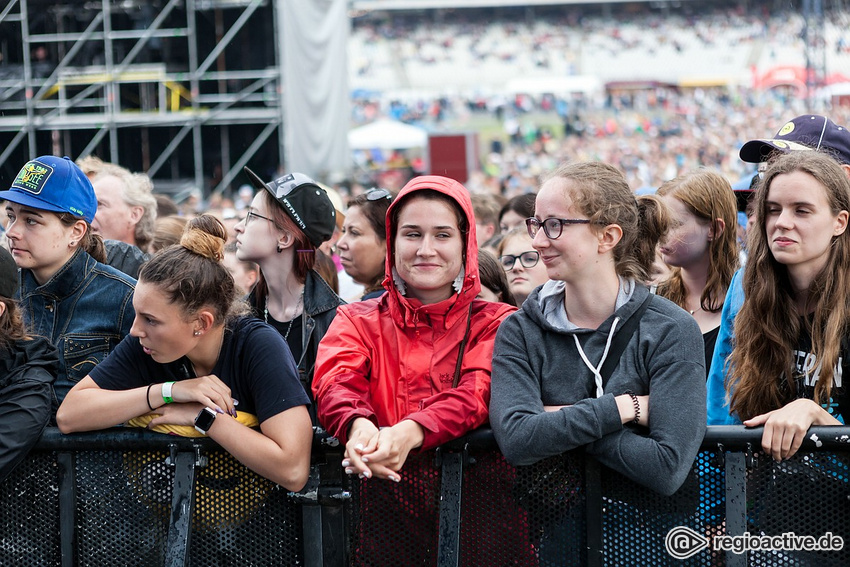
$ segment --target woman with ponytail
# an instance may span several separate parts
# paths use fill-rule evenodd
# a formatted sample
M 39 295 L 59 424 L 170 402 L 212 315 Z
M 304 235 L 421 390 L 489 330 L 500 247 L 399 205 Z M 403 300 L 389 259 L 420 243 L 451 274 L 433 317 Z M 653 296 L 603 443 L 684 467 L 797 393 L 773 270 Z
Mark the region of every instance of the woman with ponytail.
M 525 222 L 550 280 L 531 294 L 518 312 L 508 317 L 499 329 L 494 349 L 490 421 L 498 444 L 510 463 L 523 466 L 580 447 L 606 465 L 634 481 L 668 496 L 677 490 L 687 478 L 705 431 L 705 375 L 702 339 L 698 325 L 690 315 L 666 299 L 651 294 L 645 285 L 658 242 L 669 229 L 670 219 L 666 206 L 653 196 L 635 198 L 622 174 L 609 164 L 590 162 L 567 164 L 555 171 L 542 185 L 536 199 L 535 216 Z M 605 363 L 609 357 L 616 363 L 609 369 Z
M 312 436 L 307 397 L 300 384 L 295 363 L 281 336 L 271 326 L 250 316 L 249 308 L 240 298 L 234 281 L 222 263 L 227 232 L 221 222 L 207 214 L 190 221 L 179 245 L 161 250 L 142 268 L 133 301 L 137 313 L 130 334 L 107 359 L 70 391 L 57 414 L 59 429 L 65 433 L 106 428 L 144 416 L 146 427 L 176 426 L 195 430 L 212 438 L 248 468 L 290 490 L 300 490 L 307 481 Z
M 778 462 L 796 454 L 810 425 L 843 425 L 850 411 L 850 401 L 842 384 L 842 376 L 848 376 L 848 334 L 850 327 L 850 236 L 846 230 L 850 213 L 850 182 L 841 166 L 829 156 L 811 151 L 797 151 L 780 156 L 770 163 L 756 195 L 755 226 L 749 233 L 749 255 L 744 274 L 745 301 L 735 321 L 736 342 L 727 372 L 726 389 L 730 400 L 731 416 L 750 428 L 763 425 L 762 448 Z
M 5 200 L 5 210 L 8 221 L 7 234 L 15 263 L 21 269 L 20 304 L 30 334 L 47 338 L 59 351 L 60 364 L 54 389 L 60 403 L 67 392 L 109 354 L 129 332 L 134 317 L 132 297 L 135 280 L 104 263 L 106 254 L 102 238 L 93 234 L 91 225 L 97 209 L 97 201 L 90 181 L 70 159 L 44 155 L 25 164 L 7 191 L 0 192 L 0 200 Z

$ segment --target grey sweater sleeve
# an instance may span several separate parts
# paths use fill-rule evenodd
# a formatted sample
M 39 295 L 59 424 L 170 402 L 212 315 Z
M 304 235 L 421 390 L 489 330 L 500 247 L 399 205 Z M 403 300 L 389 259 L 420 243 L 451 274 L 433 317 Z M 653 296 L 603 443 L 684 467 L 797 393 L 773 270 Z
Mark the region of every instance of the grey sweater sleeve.
M 659 298 L 646 313 L 605 388 L 606 394 L 599 398 L 593 397 L 587 383 L 589 378 L 569 335 L 542 329 L 524 313 L 518 312 L 502 323 L 496 341 L 492 376 L 491 423 L 497 442 L 508 461 L 515 465 L 528 465 L 547 457 L 583 446 L 602 463 L 629 478 L 662 494 L 674 493 L 687 476 L 704 435 L 706 423 L 704 353 L 702 338 L 697 324 L 687 313 Z M 614 397 L 628 391 L 649 396 L 649 428 L 622 425 Z M 543 403 L 568 406 L 554 412 L 545 412 Z
M 551 360 L 531 361 L 529 344 L 541 338 L 542 329 L 526 320 L 519 311 L 507 318 L 499 328 L 494 349 L 490 414 L 491 426 L 498 444 L 508 461 L 515 465 L 528 465 L 547 457 L 565 452 L 600 439 L 604 436 L 623 429 L 614 397 L 608 393 L 599 398 L 584 398 L 569 407 L 553 412 L 544 411 L 541 389 L 541 375 L 540 364 L 552 364 Z M 571 368 L 557 368 L 559 373 L 569 374 Z
M 600 462 L 621 473 L 638 483 L 664 495 L 670 495 L 681 486 L 693 464 L 706 430 L 705 377 L 702 337 L 694 320 L 683 319 L 675 322 L 662 333 L 654 332 L 645 358 L 649 379 L 649 428 L 629 426 L 602 438 L 587 446 L 587 452 L 595 456 Z M 638 394 L 647 393 L 635 390 Z

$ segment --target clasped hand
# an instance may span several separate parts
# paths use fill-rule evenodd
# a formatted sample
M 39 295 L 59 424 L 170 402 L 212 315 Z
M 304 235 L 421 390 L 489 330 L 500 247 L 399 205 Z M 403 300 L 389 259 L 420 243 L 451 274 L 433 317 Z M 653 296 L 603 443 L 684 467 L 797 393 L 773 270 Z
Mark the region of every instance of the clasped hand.
M 420 425 L 412 420 L 404 420 L 393 426 L 379 429 L 370 420 L 358 417 L 352 424 L 342 464 L 345 468 L 347 474 L 357 474 L 364 478 L 376 477 L 400 482 L 401 478 L 398 472 L 404 464 L 410 451 L 422 444 L 424 433 Z

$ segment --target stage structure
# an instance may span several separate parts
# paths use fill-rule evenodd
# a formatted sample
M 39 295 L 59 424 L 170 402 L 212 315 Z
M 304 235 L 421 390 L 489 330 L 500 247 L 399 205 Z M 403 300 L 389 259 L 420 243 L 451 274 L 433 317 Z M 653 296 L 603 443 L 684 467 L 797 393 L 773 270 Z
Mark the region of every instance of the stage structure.
M 177 193 L 194 189 L 219 192 L 246 182 L 240 171 L 245 164 L 267 178 L 293 164 L 288 163 L 292 135 L 286 132 L 284 53 L 288 41 L 299 41 L 301 37 L 284 38 L 284 3 L 267 0 L 155 0 L 144 2 L 99 0 L 58 2 L 34 0 L 9 0 L 0 9 L 0 184 L 8 185 L 22 163 L 34 155 L 50 154 L 77 157 L 92 154 L 151 175 L 158 191 Z M 327 173 L 308 164 L 298 164 L 304 172 L 319 177 Z M 341 20 L 336 33 L 347 39 L 347 22 L 344 9 Z M 344 73 L 341 82 L 321 87 L 341 89 L 347 102 Z M 331 157 L 322 156 L 324 165 L 340 167 Z M 312 21 L 299 31 L 310 38 Z M 341 0 L 318 0 L 317 4 L 338 5 Z M 347 120 L 341 120 L 342 138 L 347 130 Z M 347 118 L 347 107 L 343 104 L 339 110 Z M 339 19 L 340 10 L 328 8 Z M 319 59 L 336 55 L 319 53 Z

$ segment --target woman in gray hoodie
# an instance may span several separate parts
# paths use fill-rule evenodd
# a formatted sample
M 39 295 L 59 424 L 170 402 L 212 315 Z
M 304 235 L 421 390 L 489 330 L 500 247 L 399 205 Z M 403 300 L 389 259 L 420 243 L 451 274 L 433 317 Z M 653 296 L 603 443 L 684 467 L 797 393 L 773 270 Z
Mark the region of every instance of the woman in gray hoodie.
M 670 225 L 669 213 L 655 197 L 642 197 L 636 200 L 622 174 L 608 164 L 587 162 L 563 165 L 544 182 L 536 200 L 536 216 L 526 221 L 536 249 L 551 281 L 534 290 L 520 310 L 506 319 L 499 329 L 494 349 L 490 419 L 499 447 L 513 465 L 526 465 L 580 447 L 610 468 L 659 493 L 670 495 L 682 485 L 693 463 L 705 431 L 705 374 L 702 338 L 698 326 L 689 314 L 665 298 L 651 296 L 645 284 L 658 242 Z M 617 332 L 635 315 L 641 318 L 610 376 L 602 376 L 602 369 Z M 649 296 L 645 310 L 640 309 Z

